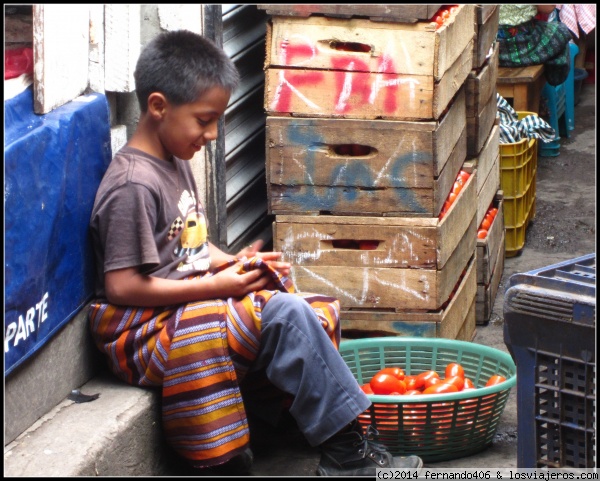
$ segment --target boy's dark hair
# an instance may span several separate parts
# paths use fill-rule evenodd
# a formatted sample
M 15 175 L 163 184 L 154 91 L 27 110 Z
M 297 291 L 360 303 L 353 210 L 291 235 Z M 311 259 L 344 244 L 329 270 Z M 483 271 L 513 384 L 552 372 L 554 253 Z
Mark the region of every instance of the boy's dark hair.
M 187 30 L 167 31 L 154 38 L 142 51 L 137 62 L 134 74 L 137 98 L 142 112 L 146 112 L 148 96 L 153 92 L 161 92 L 174 106 L 193 102 L 209 89 L 215 87 L 220 87 L 231 92 L 236 88 L 239 81 L 239 74 L 233 62 L 222 49 L 209 39 Z

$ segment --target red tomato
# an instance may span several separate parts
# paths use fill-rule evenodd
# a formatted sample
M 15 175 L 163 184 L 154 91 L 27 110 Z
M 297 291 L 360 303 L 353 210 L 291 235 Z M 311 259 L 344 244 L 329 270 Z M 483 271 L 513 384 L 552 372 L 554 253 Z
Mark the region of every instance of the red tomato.
M 458 391 L 459 391 L 463 390 L 464 386 L 464 378 L 461 376 L 456 375 L 452 376 L 449 376 L 442 380 L 443 383 L 449 383 L 455 385 Z
M 460 170 L 458 176 L 461 180 L 462 178 L 463 184 L 467 184 L 466 183 L 470 177 L 471 174 L 463 170 Z
M 457 195 L 456 193 L 452 192 L 450 192 L 447 199 L 450 205 L 451 205 L 456 201 Z
M 463 390 L 471 389 L 475 389 L 476 388 L 472 380 L 468 378 L 464 378 L 464 385 Z
M 362 240 L 358 242 L 360 251 L 361 250 L 376 250 L 379 244 L 379 241 L 373 240 Z
M 438 382 L 438 383 L 430 386 L 426 388 L 423 392 L 423 394 L 433 394 L 446 393 L 457 392 L 458 390 L 454 384 L 442 382 Z
M 432 378 L 436 378 L 439 380 L 440 376 L 439 375 L 436 371 L 431 370 L 420 373 L 416 377 L 416 381 L 420 387 L 427 387 L 429 386 L 425 386 L 425 382 L 430 383 Z
M 374 394 L 374 393 L 368 382 L 367 384 L 363 384 L 361 387 L 362 391 L 366 394 Z
M 461 191 L 463 186 L 463 183 L 457 180 L 456 182 L 455 180 L 452 190 L 457 196 Z
M 404 380 L 405 376 L 405 374 L 404 370 L 399 367 L 387 367 L 378 371 L 376 374 L 390 374 L 400 380 Z
M 493 219 L 497 214 L 498 212 L 498 209 L 494 207 L 493 207 L 489 209 L 489 212 Z
M 439 217 L 440 220 L 446 215 L 451 206 L 450 202 L 447 199 L 444 203 L 441 211 Z
M 420 391 L 416 389 L 407 389 L 407 391 L 403 394 L 408 395 L 418 395 L 422 394 L 421 391 Z
M 406 391 L 406 387 L 403 381 L 399 380 L 394 375 L 383 373 L 385 374 L 377 374 L 372 378 L 370 382 L 370 386 L 374 394 L 383 395 L 388 395 L 394 392 L 403 393 Z
M 487 237 L 488 233 L 489 232 L 485 229 L 479 229 L 477 233 L 477 238 L 480 239 L 484 239 Z
M 481 222 L 480 229 L 485 229 L 483 230 L 489 231 L 489 230 L 491 226 L 491 222 L 489 218 L 488 217 L 484 217 L 483 221 Z
M 422 383 L 417 382 L 417 376 L 411 375 L 406 375 L 404 379 L 407 389 L 407 391 L 412 390 L 418 390 L 421 386 L 422 388 Z
M 447 365 L 445 369 L 445 376 L 446 378 L 454 376 L 459 376 L 463 378 L 464 378 L 464 368 L 459 363 L 453 362 L 448 364 Z
M 499 375 L 492 375 L 489 379 L 485 385 L 487 387 L 496 385 L 506 381 L 506 377 Z

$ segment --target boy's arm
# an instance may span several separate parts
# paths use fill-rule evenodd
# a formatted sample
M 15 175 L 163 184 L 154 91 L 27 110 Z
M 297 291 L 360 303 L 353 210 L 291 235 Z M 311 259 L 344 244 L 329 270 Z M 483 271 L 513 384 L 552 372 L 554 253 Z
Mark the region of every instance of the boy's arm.
M 263 271 L 257 269 L 243 274 L 239 274 L 240 264 L 238 263 L 212 276 L 187 280 L 166 279 L 140 274 L 136 267 L 115 270 L 105 273 L 105 284 L 106 296 L 109 302 L 116 305 L 147 307 L 172 305 L 210 299 L 225 299 L 231 297 L 240 297 L 250 292 L 260 290 L 266 287 L 270 279 Z
M 137 267 L 118 269 L 105 273 L 105 289 L 107 298 L 110 304 L 146 307 L 172 305 L 211 299 L 225 299 L 231 297 L 241 297 L 251 292 L 261 290 L 267 286 L 271 278 L 259 269 L 240 274 L 240 263 L 236 263 L 231 266 L 211 276 L 186 280 L 166 279 L 140 274 Z M 262 241 L 258 241 L 238 253 L 237 258 L 257 256 L 285 276 L 289 275 L 291 266 L 288 262 L 277 262 L 282 254 L 278 252 L 257 252 L 263 246 Z M 209 243 L 211 259 L 211 268 L 217 267 L 235 258 Z

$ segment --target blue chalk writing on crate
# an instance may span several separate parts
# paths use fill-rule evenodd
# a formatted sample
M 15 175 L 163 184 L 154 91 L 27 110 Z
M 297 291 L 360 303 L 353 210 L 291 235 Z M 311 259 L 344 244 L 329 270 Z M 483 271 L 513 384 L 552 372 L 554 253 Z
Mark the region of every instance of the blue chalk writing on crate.
M 320 195 L 317 188 L 311 180 L 315 174 L 318 167 L 316 162 L 317 146 L 327 145 L 320 136 L 310 135 L 314 130 L 307 133 L 302 127 L 292 125 L 288 130 L 288 139 L 293 144 L 308 146 L 305 162 L 304 179 L 293 184 L 303 187 L 301 192 L 296 191 L 291 195 L 287 195 L 287 200 L 305 210 L 333 210 L 342 202 L 353 202 L 359 199 L 359 195 L 362 191 L 366 197 L 378 195 L 378 189 L 371 169 L 364 161 L 358 159 L 345 165 L 339 165 L 334 169 L 328 182 L 329 186 L 340 185 L 342 178 L 351 181 L 352 185 L 343 185 L 341 189 L 326 189 L 324 195 Z M 391 164 L 390 171 L 392 175 L 391 181 L 399 206 L 414 212 L 428 212 L 416 196 L 414 189 L 397 187 L 403 187 L 405 182 L 405 171 L 414 167 L 415 162 L 426 162 L 430 160 L 426 154 L 411 152 L 394 158 Z

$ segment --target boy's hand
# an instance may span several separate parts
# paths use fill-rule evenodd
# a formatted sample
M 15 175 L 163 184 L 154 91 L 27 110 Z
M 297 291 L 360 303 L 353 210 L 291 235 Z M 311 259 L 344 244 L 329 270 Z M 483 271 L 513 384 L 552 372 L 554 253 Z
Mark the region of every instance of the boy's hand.
M 265 243 L 260 239 L 255 241 L 251 244 L 240 251 L 237 255 L 238 258 L 250 258 L 258 256 L 260 250 Z
M 263 260 L 269 266 L 285 276 L 289 276 L 291 267 L 291 264 L 287 262 L 276 262 L 281 257 L 282 253 L 280 252 L 259 252 L 261 248 L 264 244 L 262 240 L 258 240 L 256 241 L 240 251 L 237 255 L 238 258 L 248 258 L 257 257 Z
M 255 269 L 245 273 L 239 273 L 243 263 L 239 262 L 217 273 L 210 278 L 215 283 L 215 287 L 218 291 L 218 298 L 237 297 L 241 297 L 251 292 L 260 290 L 265 288 L 272 279 L 266 272 L 260 269 Z

